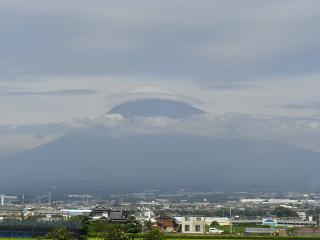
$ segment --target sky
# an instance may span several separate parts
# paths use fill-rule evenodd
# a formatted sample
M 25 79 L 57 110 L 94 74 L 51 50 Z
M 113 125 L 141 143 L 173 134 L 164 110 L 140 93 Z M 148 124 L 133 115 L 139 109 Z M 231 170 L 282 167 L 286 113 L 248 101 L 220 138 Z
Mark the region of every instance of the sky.
M 318 26 L 320 21 L 320 2 L 316 0 L 280 0 L 260 1 L 216 0 L 124 1 L 76 1 L 32 0 L 28 1 L 12 0 L 0 0 L 0 156 L 24 150 L 50 141 L 93 121 L 111 108 L 115 103 L 134 95 L 153 95 L 165 94 L 188 101 L 208 113 L 204 118 L 180 123 L 161 118 L 161 127 L 182 132 L 191 128 L 196 130 L 192 132 L 223 136 L 251 137 L 284 141 L 320 151 L 320 31 Z M 159 119 L 146 119 L 137 126 L 154 126 L 159 127 Z M 114 119 L 106 125 L 117 130 L 125 128 L 123 122 L 115 127 Z

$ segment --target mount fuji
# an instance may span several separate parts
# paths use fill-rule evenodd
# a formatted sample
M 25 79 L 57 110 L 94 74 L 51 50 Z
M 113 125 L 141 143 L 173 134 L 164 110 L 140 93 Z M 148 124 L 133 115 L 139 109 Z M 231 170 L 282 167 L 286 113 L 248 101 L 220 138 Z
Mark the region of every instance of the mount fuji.
M 0 187 L 3 191 L 15 191 L 34 192 L 45 191 L 54 185 L 59 192 L 102 192 L 134 190 L 146 188 L 161 189 L 170 189 L 185 188 L 209 190 L 220 189 L 242 191 L 269 191 L 320 190 L 320 153 L 308 150 L 287 144 L 270 141 L 228 138 L 215 138 L 178 133 L 154 133 L 108 134 L 102 129 L 98 131 L 93 131 L 89 128 L 84 131 L 73 132 L 46 144 L 12 156 L 0 159 L 1 166 Z M 174 100 L 153 98 L 136 100 L 119 105 L 108 111 L 107 115 L 118 114 L 127 119 L 155 117 L 164 117 L 174 119 L 181 119 L 204 114 L 205 112 L 186 103 Z

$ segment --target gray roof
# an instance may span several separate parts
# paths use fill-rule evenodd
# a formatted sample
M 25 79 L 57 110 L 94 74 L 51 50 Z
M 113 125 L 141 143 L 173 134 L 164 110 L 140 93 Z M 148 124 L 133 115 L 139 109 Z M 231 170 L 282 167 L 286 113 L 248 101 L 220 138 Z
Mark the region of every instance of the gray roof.
M 91 210 L 94 211 L 108 211 L 108 208 L 102 205 L 99 205 L 95 207 Z
M 110 211 L 108 215 L 108 219 L 112 220 L 123 219 L 124 219 L 123 215 L 121 211 Z
M 278 231 L 278 229 L 274 228 L 246 228 L 245 231 L 247 233 L 269 233 L 271 234 Z

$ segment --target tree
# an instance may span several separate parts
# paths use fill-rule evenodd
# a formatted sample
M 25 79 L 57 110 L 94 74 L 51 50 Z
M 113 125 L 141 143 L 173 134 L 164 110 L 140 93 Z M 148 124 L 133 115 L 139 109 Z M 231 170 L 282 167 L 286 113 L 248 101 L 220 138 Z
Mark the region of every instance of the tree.
M 74 240 L 75 238 L 74 234 L 72 232 L 65 228 L 57 228 L 55 229 L 54 229 L 47 234 L 47 238 L 49 239 L 58 240 Z
M 220 225 L 217 221 L 213 221 L 212 223 L 211 221 L 210 227 L 212 227 L 219 228 L 220 226 Z
M 149 230 L 151 231 L 147 231 L 143 236 L 142 239 L 145 240 L 164 240 L 165 238 L 164 234 L 158 230 Z
M 291 209 L 283 207 L 277 207 L 270 213 L 274 215 L 275 215 L 280 218 L 281 217 L 298 217 L 298 214 L 294 211 Z
M 80 227 L 79 232 L 80 237 L 78 237 L 82 240 L 86 240 L 87 238 L 87 236 L 89 231 L 89 227 L 90 225 L 89 218 L 86 216 L 82 218 Z
M 129 222 L 124 225 L 124 230 L 125 232 L 134 234 L 142 232 L 142 226 L 139 221 L 138 221 L 133 217 L 132 216 L 129 218 Z
M 105 232 L 108 226 L 108 223 L 106 221 L 102 220 L 98 220 L 94 222 L 91 222 L 90 226 L 89 224 L 89 232 L 98 233 Z
M 104 234 L 103 239 L 106 240 L 133 240 L 133 239 L 132 235 L 129 234 L 124 232 L 119 226 L 108 226 L 108 228 L 106 232 Z
M 152 229 L 152 222 L 149 220 L 145 221 L 144 222 L 144 228 L 147 232 L 148 231 Z

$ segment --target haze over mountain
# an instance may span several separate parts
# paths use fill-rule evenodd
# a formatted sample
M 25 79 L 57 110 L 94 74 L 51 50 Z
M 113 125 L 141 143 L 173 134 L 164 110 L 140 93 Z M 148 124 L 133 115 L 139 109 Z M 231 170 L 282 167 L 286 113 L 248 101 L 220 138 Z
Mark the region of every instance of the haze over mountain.
M 284 191 L 293 190 L 319 190 L 320 154 L 287 144 L 269 141 L 243 139 L 217 138 L 179 133 L 128 133 L 120 132 L 111 134 L 105 129 L 93 125 L 84 130 L 80 130 L 64 136 L 44 145 L 1 160 L 0 188 L 7 191 L 44 191 L 55 185 L 59 191 L 100 192 L 126 190 L 134 190 L 146 188 L 161 189 L 191 188 L 196 189 L 218 189 L 251 191 L 256 190 Z M 121 114 L 123 118 L 140 117 L 162 117 L 180 119 L 204 112 L 185 103 L 177 101 L 154 99 L 146 99 L 122 104 L 108 112 L 106 116 L 112 114 Z

